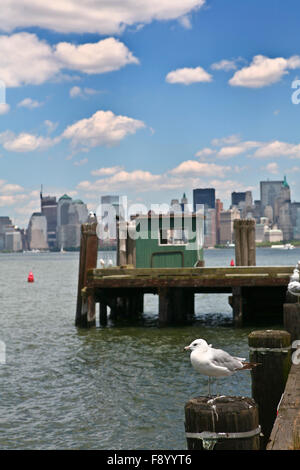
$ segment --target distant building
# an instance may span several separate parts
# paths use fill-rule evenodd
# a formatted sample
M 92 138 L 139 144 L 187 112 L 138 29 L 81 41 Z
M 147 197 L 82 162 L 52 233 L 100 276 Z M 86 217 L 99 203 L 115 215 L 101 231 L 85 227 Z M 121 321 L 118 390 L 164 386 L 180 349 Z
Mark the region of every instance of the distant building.
M 232 206 L 238 206 L 240 202 L 245 202 L 246 196 L 246 192 L 232 192 L 231 195 L 231 202 Z
M 293 230 L 293 239 L 298 240 L 300 240 L 300 207 L 298 208 L 297 209 L 295 220 L 295 222 Z
M 15 252 L 22 251 L 22 239 L 21 232 L 16 230 L 8 232 L 5 233 L 5 250 Z
M 220 199 L 216 199 L 216 204 L 215 202 L 216 208 L 215 206 L 216 212 L 216 244 L 220 244 L 220 214 L 223 210 L 223 204 Z
M 13 227 L 11 219 L 7 216 L 0 216 L 0 251 L 5 249 L 5 234 L 10 228 L 12 229 Z
M 47 221 L 47 240 L 49 248 L 52 249 L 56 247 L 57 243 L 56 236 L 57 238 L 57 204 L 56 197 L 47 196 L 43 196 L 42 191 L 42 186 L 41 189 L 40 195 L 41 207 L 41 213 L 46 217 Z
M 220 212 L 220 244 L 234 243 L 234 231 L 233 224 L 235 219 L 240 219 L 240 214 L 239 210 L 235 207 L 231 209 L 228 209 L 230 210 Z
M 81 225 L 87 222 L 88 218 L 88 210 L 86 205 L 80 199 L 74 200 L 65 194 L 58 200 L 57 211 L 57 247 L 60 249 L 66 249 L 79 248 L 80 244 L 81 230 Z
M 36 212 L 32 214 L 29 223 L 27 233 L 29 248 L 31 250 L 48 250 L 47 235 L 47 220 L 45 216 L 41 213 Z
M 205 217 L 204 222 L 204 246 L 205 248 L 210 247 L 214 247 L 216 244 L 216 209 L 205 209 L 204 213 Z
M 284 179 L 282 182 L 282 180 L 280 181 L 261 181 L 260 184 L 260 192 L 261 208 L 262 214 L 266 206 L 270 206 L 274 209 L 273 210 L 275 216 L 275 203 L 276 199 L 280 196 L 281 189 L 284 183 Z
M 270 242 L 278 242 L 283 240 L 283 232 L 275 226 L 275 227 L 271 229 L 267 229 L 265 232 L 265 241 Z
M 193 190 L 193 210 L 196 211 L 196 206 L 199 204 L 203 204 L 205 207 L 214 209 L 215 207 L 215 189 L 213 188 L 199 188 Z

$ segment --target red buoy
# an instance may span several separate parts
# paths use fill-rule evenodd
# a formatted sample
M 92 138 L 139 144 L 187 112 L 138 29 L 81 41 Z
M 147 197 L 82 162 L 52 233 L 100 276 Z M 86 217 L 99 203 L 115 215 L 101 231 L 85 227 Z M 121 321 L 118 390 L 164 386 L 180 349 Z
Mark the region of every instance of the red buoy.
M 235 266 L 234 260 L 232 258 L 230 264 L 231 267 Z
M 34 282 L 34 276 L 31 270 L 28 275 L 28 282 Z

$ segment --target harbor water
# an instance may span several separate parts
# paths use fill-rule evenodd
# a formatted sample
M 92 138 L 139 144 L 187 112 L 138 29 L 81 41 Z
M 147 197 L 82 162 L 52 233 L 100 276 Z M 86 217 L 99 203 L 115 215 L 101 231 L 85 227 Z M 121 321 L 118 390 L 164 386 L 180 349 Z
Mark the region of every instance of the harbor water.
M 21 253 L 0 255 L 1 277 L 0 302 L 0 342 L 5 351 L 5 360 L 0 365 L 0 449 L 186 449 L 184 430 L 184 405 L 191 397 L 207 393 L 207 378 L 199 375 L 192 369 L 188 354 L 182 348 L 197 338 L 204 338 L 215 347 L 224 349 L 234 355 L 249 358 L 247 337 L 252 328 L 233 329 L 232 312 L 228 302 L 228 294 L 197 294 L 195 303 L 196 319 L 192 326 L 159 328 L 157 324 L 158 298 L 151 295 L 145 296 L 145 312 L 142 319 L 136 324 L 119 323 L 87 330 L 78 329 L 74 326 L 79 253 Z M 257 251 L 257 265 L 277 266 L 282 265 L 294 266 L 300 258 L 300 247 L 293 250 L 277 250 L 260 247 Z M 249 370 L 217 381 L 218 392 L 227 395 L 251 396 L 251 379 Z M 229 266 L 234 256 L 234 248 L 205 250 L 205 266 Z M 99 258 L 114 260 L 115 253 L 99 253 Z M 28 284 L 27 276 L 31 270 L 36 281 Z M 281 325 L 268 325 L 277 328 Z

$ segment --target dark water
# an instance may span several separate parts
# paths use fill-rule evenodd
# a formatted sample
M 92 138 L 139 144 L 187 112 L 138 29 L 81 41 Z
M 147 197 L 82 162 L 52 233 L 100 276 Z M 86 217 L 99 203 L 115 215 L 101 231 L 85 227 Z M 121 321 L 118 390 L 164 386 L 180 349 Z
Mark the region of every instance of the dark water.
M 248 357 L 247 336 L 251 329 L 233 329 L 231 323 L 232 316 L 227 294 L 196 295 L 197 320 L 192 327 L 157 328 L 157 297 L 148 295 L 145 301 L 144 327 L 123 325 L 79 331 L 74 325 L 77 283 L 78 253 L 27 254 L 0 254 L 1 289 L 0 294 L 0 340 L 6 344 L 6 364 L 0 364 L 0 449 L 186 449 L 184 433 L 184 405 L 189 398 L 207 392 L 207 379 L 195 373 L 190 366 L 189 355 L 181 350 L 194 339 L 201 337 L 235 355 Z M 257 249 L 257 265 L 295 265 L 300 257 L 300 249 L 286 250 Z M 246 371 L 231 377 L 218 380 L 218 392 L 226 394 L 251 396 L 250 372 Z M 206 266 L 229 265 L 234 255 L 234 249 L 205 251 Z M 35 281 L 32 285 L 26 282 L 30 269 L 34 273 Z M 114 254 L 104 253 L 98 257 L 108 258 Z

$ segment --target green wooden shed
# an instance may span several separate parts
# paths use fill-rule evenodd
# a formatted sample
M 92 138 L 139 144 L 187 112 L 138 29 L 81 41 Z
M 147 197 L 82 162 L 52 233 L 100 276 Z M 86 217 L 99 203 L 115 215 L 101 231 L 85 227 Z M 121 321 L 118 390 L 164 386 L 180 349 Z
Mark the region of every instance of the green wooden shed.
M 203 266 L 204 217 L 202 213 L 184 213 L 156 214 L 150 213 L 147 215 L 137 215 L 128 225 L 126 221 L 127 238 L 125 241 L 124 230 L 124 221 L 123 224 L 123 240 L 119 240 L 119 264 L 131 264 L 138 268 L 170 268 Z

